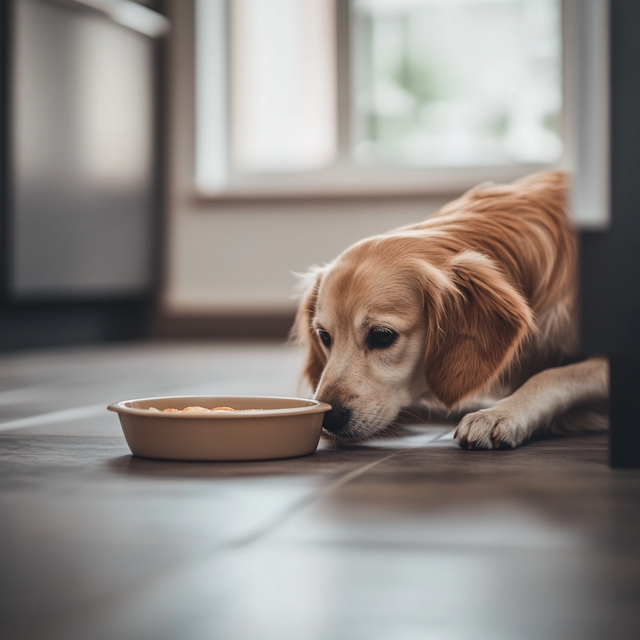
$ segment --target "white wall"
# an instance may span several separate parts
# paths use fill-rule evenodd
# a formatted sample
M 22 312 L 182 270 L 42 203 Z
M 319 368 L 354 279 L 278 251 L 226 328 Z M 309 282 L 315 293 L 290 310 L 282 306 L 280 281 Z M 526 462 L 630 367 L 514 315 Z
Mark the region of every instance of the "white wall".
M 296 280 L 293 273 L 306 270 L 310 265 L 327 263 L 353 242 L 371 234 L 379 233 L 403 224 L 425 219 L 441 202 L 392 202 L 353 204 L 312 203 L 308 204 L 259 204 L 224 206 L 206 205 L 195 208 L 183 197 L 175 205 L 171 213 L 173 230 L 170 244 L 168 282 L 165 298 L 166 310 L 172 313 L 246 312 L 251 311 L 273 312 L 288 311 L 296 306 L 292 296 Z

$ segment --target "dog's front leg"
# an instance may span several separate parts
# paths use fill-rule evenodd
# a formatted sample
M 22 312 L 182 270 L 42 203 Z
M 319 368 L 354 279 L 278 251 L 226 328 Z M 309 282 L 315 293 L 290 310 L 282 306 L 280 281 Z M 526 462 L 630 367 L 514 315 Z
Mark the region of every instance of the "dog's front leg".
M 605 359 L 595 358 L 580 363 L 545 370 L 532 377 L 510 396 L 498 402 L 495 406 L 466 415 L 459 424 L 455 436 L 460 446 L 466 449 L 481 449 L 514 448 L 527 441 L 536 430 L 546 428 L 556 416 L 560 416 L 572 407 L 583 402 L 606 400 L 608 395 L 608 364 Z

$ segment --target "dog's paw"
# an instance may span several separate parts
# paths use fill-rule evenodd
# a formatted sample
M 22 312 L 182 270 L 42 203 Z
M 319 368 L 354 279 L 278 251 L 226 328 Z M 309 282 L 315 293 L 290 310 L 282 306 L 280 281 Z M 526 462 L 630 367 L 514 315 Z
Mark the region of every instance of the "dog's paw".
M 512 449 L 518 446 L 528 439 L 530 432 L 515 413 L 504 408 L 495 407 L 468 414 L 464 417 L 458 426 L 454 435 L 461 448 L 468 449 Z

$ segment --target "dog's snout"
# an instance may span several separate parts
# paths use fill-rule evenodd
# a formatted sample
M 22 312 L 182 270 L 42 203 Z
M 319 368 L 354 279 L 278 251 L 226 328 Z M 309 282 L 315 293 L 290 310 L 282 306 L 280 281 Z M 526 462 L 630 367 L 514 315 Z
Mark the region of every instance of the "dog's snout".
M 333 433 L 337 433 L 342 430 L 349 420 L 352 412 L 346 407 L 336 403 L 332 403 L 332 409 L 324 414 L 323 422 L 322 425 L 324 429 Z

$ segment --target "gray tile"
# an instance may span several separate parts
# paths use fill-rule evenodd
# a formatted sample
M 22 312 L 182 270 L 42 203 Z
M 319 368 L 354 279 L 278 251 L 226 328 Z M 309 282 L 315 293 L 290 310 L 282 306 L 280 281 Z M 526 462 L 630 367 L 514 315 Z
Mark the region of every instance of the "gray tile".
M 218 639 L 231 640 L 415 640 L 422 638 L 473 640 L 583 640 L 611 638 L 632 640 L 640 629 L 637 609 L 628 606 L 638 594 L 630 575 L 640 569 L 640 559 L 596 556 L 573 552 L 514 550 L 503 552 L 456 549 L 441 550 L 371 545 L 303 545 L 260 543 L 254 546 L 211 557 L 149 583 L 145 589 L 129 591 L 118 601 L 88 615 L 79 615 L 69 627 L 47 628 L 48 638 L 92 638 L 96 640 L 118 637 L 161 640 L 179 637 L 184 640 Z M 594 589 L 593 585 L 604 579 L 604 586 Z
M 196 463 L 147 460 L 130 456 L 115 416 L 100 408 L 113 401 L 149 395 L 219 393 L 295 395 L 301 356 L 294 348 L 274 345 L 190 344 L 139 344 L 53 350 L 0 356 L 0 637 L 57 640 L 117 638 L 153 639 L 354 640 L 547 640 L 632 639 L 640 636 L 640 472 L 611 471 L 607 465 L 607 439 L 601 436 L 543 440 L 514 451 L 480 452 L 460 450 L 453 441 L 451 423 L 413 424 L 409 418 L 397 431 L 363 443 L 341 446 L 324 439 L 315 455 L 287 460 L 240 463 Z

